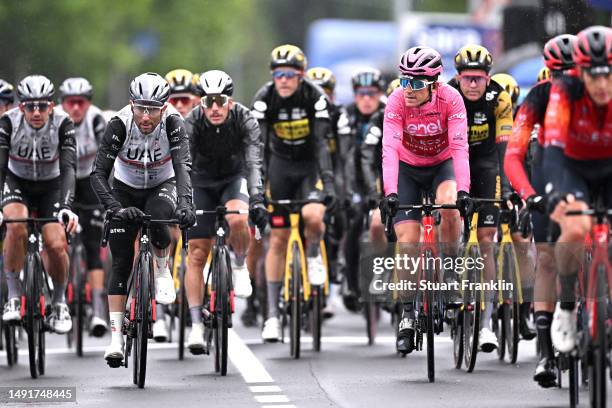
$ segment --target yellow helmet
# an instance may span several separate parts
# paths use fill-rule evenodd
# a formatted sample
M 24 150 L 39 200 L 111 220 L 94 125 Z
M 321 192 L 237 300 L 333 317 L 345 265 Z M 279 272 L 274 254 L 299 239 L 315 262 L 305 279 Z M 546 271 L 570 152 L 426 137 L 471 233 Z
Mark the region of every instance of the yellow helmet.
M 185 93 L 194 93 L 193 83 L 193 79 L 194 75 L 191 71 L 184 69 L 174 69 L 166 74 L 165 79 L 169 83 L 170 87 L 170 94 Z
M 396 78 L 388 84 L 386 91 L 386 95 L 388 96 L 396 89 L 400 87 L 400 79 L 398 78 Z
M 289 66 L 301 70 L 305 70 L 307 66 L 307 60 L 303 52 L 299 47 L 288 44 L 275 47 L 271 53 L 270 69 L 274 69 L 283 66 Z
M 537 82 L 538 82 L 551 79 L 551 73 L 549 68 L 547 67 L 542 67 L 539 72 L 537 78 Z
M 193 93 L 198 96 L 202 96 L 203 95 L 203 91 L 200 85 L 200 74 L 196 73 L 194 73 L 192 77 L 191 86 Z
M 515 104 L 520 94 L 520 88 L 517 82 L 511 75 L 504 73 L 499 73 L 492 76 L 491 79 L 496 82 L 505 89 L 507 93 L 511 96 L 512 103 Z
M 333 92 L 335 88 L 336 84 L 336 79 L 332 71 L 326 68 L 322 67 L 314 67 L 307 70 L 306 76 L 313 81 L 313 82 L 329 92 Z
M 491 69 L 493 61 L 491 54 L 485 47 L 475 44 L 470 44 L 461 48 L 457 53 L 454 60 L 456 69 L 459 72 L 468 69 L 481 69 L 488 73 Z

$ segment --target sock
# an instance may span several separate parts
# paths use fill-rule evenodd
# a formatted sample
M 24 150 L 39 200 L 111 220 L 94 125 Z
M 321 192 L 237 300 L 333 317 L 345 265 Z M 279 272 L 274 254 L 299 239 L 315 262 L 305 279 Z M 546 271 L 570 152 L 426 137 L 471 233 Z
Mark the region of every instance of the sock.
M 22 295 L 21 288 L 21 283 L 19 278 L 20 272 L 8 271 L 6 273 L 6 278 L 8 289 L 8 299 L 14 298 L 18 298 Z
M 92 306 L 94 315 L 101 318 L 104 316 L 105 306 L 105 300 L 103 294 L 105 289 L 99 288 L 92 288 Z
M 280 289 L 283 282 L 267 282 L 267 290 L 268 314 L 268 318 L 275 317 L 279 317 L 278 302 L 279 304 Z
M 484 328 L 491 329 L 491 318 L 493 310 L 493 303 L 490 301 L 485 301 L 485 308 L 481 317 L 481 329 Z
M 109 312 L 110 319 L 111 333 L 111 342 L 123 344 L 124 340 L 123 337 L 122 328 L 123 322 L 124 312 Z
M 524 319 L 528 319 L 530 310 L 531 308 L 531 302 L 523 302 L 519 307 L 519 313 L 520 317 Z
M 52 304 L 62 303 L 66 303 L 65 295 L 66 289 L 66 283 L 64 282 L 56 282 L 54 279 L 53 283 L 53 287 Z
M 235 265 L 239 267 L 243 267 L 245 263 L 246 255 L 235 255 L 235 257 L 234 261 Z
M 307 252 L 306 256 L 309 258 L 314 258 L 320 255 L 320 240 L 313 241 L 309 240 L 308 242 L 307 249 L 306 253 Z
M 155 265 L 155 274 L 157 277 L 161 276 L 165 273 L 168 260 L 168 256 L 167 255 L 165 256 L 159 257 L 156 255 L 154 255 Z
M 198 306 L 190 307 L 189 309 L 191 317 L 192 323 L 192 324 L 196 323 L 194 324 L 202 323 L 202 312 L 201 310 L 202 306 L 200 305 L 196 305 Z
M 539 311 L 535 311 L 535 321 L 537 332 L 537 340 L 539 345 L 540 351 L 540 358 L 546 357 L 550 358 L 554 358 L 554 355 L 551 337 L 551 324 L 553 316 L 553 312 Z
M 404 303 L 403 306 L 402 320 L 404 318 L 414 319 L 415 317 L 415 315 L 412 303 Z
M 570 311 L 574 309 L 575 305 L 575 301 L 576 275 L 568 275 L 564 276 L 559 276 L 559 280 L 561 288 L 561 300 L 560 305 L 561 309 Z

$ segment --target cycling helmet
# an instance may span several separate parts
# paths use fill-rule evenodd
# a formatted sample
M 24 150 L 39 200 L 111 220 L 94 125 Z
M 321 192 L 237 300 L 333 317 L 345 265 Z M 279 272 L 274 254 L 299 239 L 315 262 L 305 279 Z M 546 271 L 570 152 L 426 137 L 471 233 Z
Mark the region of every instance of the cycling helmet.
M 538 73 L 537 77 L 537 81 L 539 82 L 541 81 L 550 80 L 551 78 L 551 72 L 549 68 L 547 67 L 542 67 Z
M 506 92 L 511 96 L 512 103 L 515 104 L 517 101 L 520 94 L 520 88 L 517 82 L 511 75 L 504 73 L 499 73 L 492 76 L 491 79 L 496 82 L 503 87 Z
M 191 86 L 193 94 L 200 97 L 203 95 L 203 91 L 200 87 L 199 83 L 201 74 L 195 73 L 194 73 L 192 77 L 192 81 Z
M 543 53 L 545 64 L 550 70 L 566 70 L 574 67 L 574 63 L 572 53 L 576 37 L 576 36 L 568 34 L 563 34 L 554 37 L 545 44 L 543 49 Z
M 375 87 L 380 90 L 384 90 L 384 82 L 382 78 L 381 72 L 377 69 L 371 68 L 365 68 L 354 73 L 351 80 L 352 84 L 353 90 L 357 89 L 359 87 Z
M 14 90 L 13 86 L 9 83 L 1 79 L 0 80 L 0 102 L 4 104 L 10 104 L 14 103 Z
M 165 79 L 168 83 L 170 87 L 170 94 L 187 93 L 193 93 L 193 79 L 194 75 L 191 71 L 184 69 L 175 69 L 165 74 Z
M 286 44 L 274 48 L 271 54 L 270 68 L 273 69 L 283 66 L 287 66 L 295 68 L 299 70 L 305 70 L 307 65 L 307 60 L 303 52 L 299 47 L 290 44 Z
M 217 70 L 212 70 L 202 73 L 199 83 L 204 95 L 215 94 L 221 94 L 229 96 L 233 96 L 234 85 L 231 77 L 223 71 Z
M 467 69 L 477 69 L 484 70 L 487 74 L 491 69 L 493 62 L 492 56 L 486 48 L 480 45 L 474 44 L 469 44 L 460 49 L 455 56 L 455 65 L 457 72 L 460 72 Z
M 170 87 L 167 81 L 158 74 L 150 72 L 142 74 L 133 79 L 130 85 L 130 100 L 139 103 L 147 105 L 162 106 L 168 100 L 170 92 Z
M 64 81 L 59 88 L 60 94 L 60 98 L 63 99 L 68 96 L 82 96 L 88 99 L 91 99 L 93 95 L 93 87 L 87 79 L 80 77 L 76 77 L 74 78 L 69 78 Z
M 386 91 L 386 95 L 389 96 L 393 91 L 401 86 L 399 78 L 396 78 L 388 84 Z
M 51 101 L 54 94 L 54 85 L 48 78 L 42 75 L 30 75 L 21 80 L 17 88 L 18 97 L 20 101 L 39 100 L 46 100 Z
M 573 55 L 576 65 L 587 68 L 612 65 L 612 28 L 601 26 L 593 26 L 583 30 L 577 34 L 574 46 Z
M 309 68 L 305 75 L 313 82 L 329 92 L 333 92 L 335 88 L 336 84 L 336 79 L 332 71 L 326 68 L 320 67 Z
M 437 78 L 437 77 L 442 71 L 442 59 L 440 54 L 435 50 L 429 47 L 423 46 L 417 46 L 409 49 L 400 57 L 399 70 L 402 75 L 417 77 Z

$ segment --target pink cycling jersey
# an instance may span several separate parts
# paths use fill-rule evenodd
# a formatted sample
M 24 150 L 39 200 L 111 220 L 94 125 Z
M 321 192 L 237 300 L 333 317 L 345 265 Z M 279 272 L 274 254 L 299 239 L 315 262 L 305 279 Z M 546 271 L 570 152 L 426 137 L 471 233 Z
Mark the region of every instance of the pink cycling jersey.
M 437 89 L 433 92 L 431 101 L 416 108 L 407 107 L 405 103 L 403 89 L 399 87 L 389 96 L 385 111 L 383 130 L 383 178 L 385 194 L 397 193 L 398 183 L 399 161 L 416 167 L 434 166 L 452 157 L 455 176 L 457 184 L 457 191 L 469 192 L 470 182 L 469 154 L 467 138 L 467 118 L 465 106 L 462 97 L 456 89 L 444 83 L 438 83 Z

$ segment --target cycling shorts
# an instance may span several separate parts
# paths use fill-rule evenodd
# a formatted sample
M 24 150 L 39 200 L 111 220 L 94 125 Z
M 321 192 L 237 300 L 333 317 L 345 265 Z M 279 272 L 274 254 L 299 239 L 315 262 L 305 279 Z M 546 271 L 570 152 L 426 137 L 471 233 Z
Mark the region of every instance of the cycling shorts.
M 500 188 L 499 167 L 496 155 L 493 159 L 486 158 L 478 160 L 470 164 L 470 172 L 471 178 L 470 193 L 471 197 L 489 199 L 500 199 Z M 496 227 L 499 219 L 499 208 L 493 204 L 484 204 L 479 207 L 477 228 L 490 227 Z
M 104 219 L 103 218 L 104 211 L 103 206 L 99 203 L 91 185 L 89 177 L 81 179 L 77 179 L 75 187 L 75 211 L 79 217 L 79 223 L 82 228 L 81 236 L 83 245 L 85 250 L 86 265 L 88 270 L 102 268 L 102 262 L 100 256 L 100 244 L 103 228 Z M 82 205 L 89 208 L 82 209 L 78 206 Z M 98 205 L 97 209 L 91 208 Z
M 585 202 L 591 205 L 596 198 L 603 199 L 603 204 L 608 208 L 612 207 L 612 159 L 596 160 L 576 160 L 565 157 L 565 162 L 563 179 L 559 191 L 573 194 L 577 199 Z M 604 196 L 598 197 L 599 194 Z
M 24 205 L 28 208 L 30 214 L 37 212 L 40 218 L 56 217 L 59 210 L 61 180 L 60 177 L 45 181 L 33 181 L 20 178 L 8 171 L 6 175 L 2 204 L 2 208 L 11 203 L 20 203 Z

